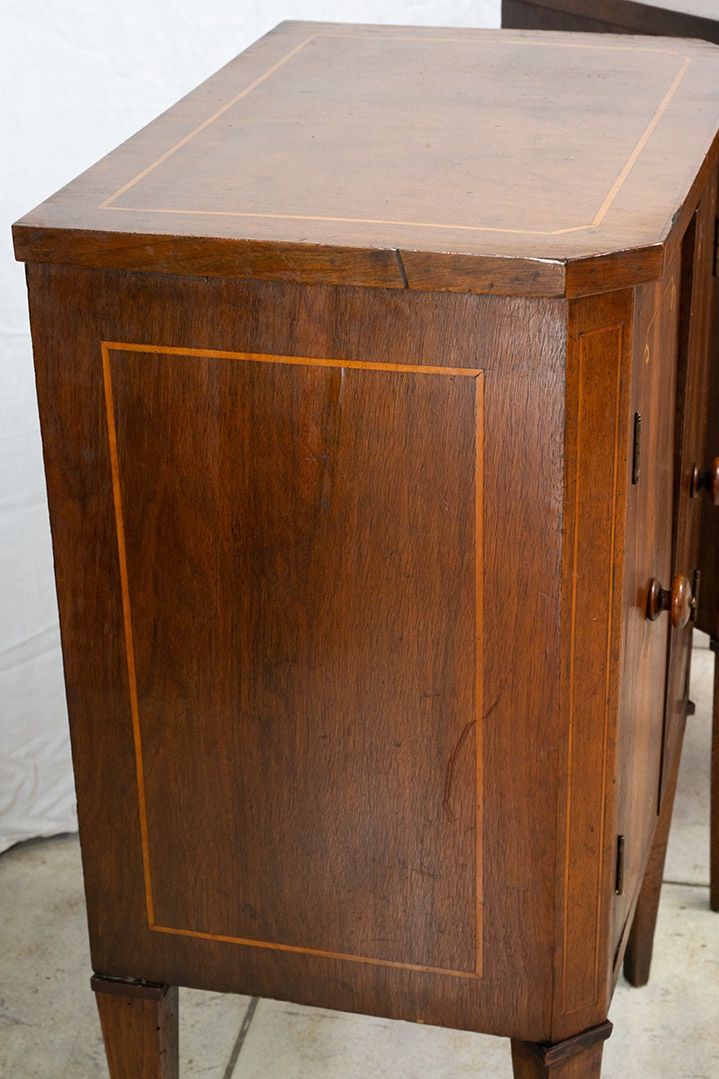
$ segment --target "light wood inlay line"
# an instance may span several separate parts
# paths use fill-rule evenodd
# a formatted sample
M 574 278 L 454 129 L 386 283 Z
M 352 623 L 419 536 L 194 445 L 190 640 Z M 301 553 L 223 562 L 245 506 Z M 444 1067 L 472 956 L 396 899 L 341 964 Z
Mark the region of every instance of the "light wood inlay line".
M 475 406 L 476 411 L 475 424 L 475 591 L 476 604 L 475 627 L 475 851 L 475 880 L 476 898 L 475 927 L 476 973 L 481 976 L 483 969 L 483 795 L 484 791 L 483 768 L 484 694 L 483 636 L 484 541 L 484 495 L 483 472 L 484 440 L 484 394 L 483 375 L 477 375 Z
M 570 849 L 572 802 L 572 766 L 574 745 L 575 635 L 577 604 L 577 576 L 579 541 L 579 481 L 581 469 L 581 440 L 579 436 L 583 406 L 583 387 L 581 375 L 582 358 L 580 353 L 579 369 L 577 375 L 577 433 L 572 526 L 573 530 L 572 543 L 572 565 L 569 654 L 568 693 L 569 715 L 566 758 L 567 785 L 566 791 L 564 846 L 563 887 L 564 916 L 562 920 L 563 943 L 562 950 L 562 997 L 563 1007 L 566 1012 L 568 941 L 568 933 L 566 912 L 569 885 Z
M 486 38 L 481 44 L 499 47 L 508 46 L 591 50 L 641 52 L 679 56 L 683 55 L 674 49 L 662 47 L 626 45 L 600 42 L 592 43 L 571 41 L 557 42 L 530 40 L 520 37 L 511 37 L 509 31 L 503 31 L 501 38 Z M 384 34 L 350 34 L 323 31 L 313 37 L 351 38 L 357 40 L 386 40 L 393 41 L 400 40 L 416 43 L 424 41 L 443 42 L 462 44 L 477 44 L 477 38 L 473 40 L 467 36 L 450 36 L 395 34 L 391 36 Z
M 231 99 L 225 103 L 204 121 L 193 129 L 173 146 L 100 204 L 100 209 L 108 208 L 112 202 L 148 175 L 227 111 L 240 100 L 273 74 L 305 46 L 312 39 L 308 37 L 290 51 L 261 75 Z
M 135 758 L 146 908 L 148 924 L 153 924 L 155 917 L 152 889 L 143 759 L 134 652 L 130 599 L 128 580 L 125 539 L 113 399 L 108 345 L 101 341 L 101 347 L 108 441 L 111 470 L 121 588 L 128 681 Z
M 606 197 L 593 222 L 595 227 L 601 224 L 629 174 L 640 155 L 670 104 L 691 63 L 691 58 L 685 57 L 684 62 L 653 117 Z
M 429 375 L 441 375 L 476 378 L 482 374 L 482 369 L 464 368 L 418 364 L 406 364 L 327 358 L 318 358 L 272 354 L 260 354 L 220 350 L 119 342 L 104 342 L 109 351 L 128 351 L 179 356 L 226 359 L 252 362 L 273 363 L 292 365 L 401 372 Z
M 619 466 L 620 414 L 622 379 L 621 363 L 624 343 L 624 325 L 613 328 L 617 332 L 616 377 L 614 408 L 614 432 L 611 501 L 612 511 L 609 556 L 608 605 L 606 635 L 604 698 L 599 840 L 599 856 L 597 860 L 596 910 L 594 982 L 594 1001 L 599 993 L 599 975 L 601 948 L 601 921 L 603 874 L 606 821 L 608 741 L 609 731 L 609 705 L 611 680 L 615 585 L 615 554 L 617 526 L 617 495 Z
M 315 358 L 121 342 L 101 341 L 101 349 L 106 415 L 122 600 L 126 658 L 134 748 L 147 925 L 149 931 L 240 945 L 453 977 L 476 979 L 482 975 L 482 739 L 483 641 L 482 637 L 483 525 L 483 369 Z M 142 747 L 141 717 L 139 711 L 121 484 L 110 361 L 111 352 L 134 352 L 192 358 L 197 357 L 253 362 L 320 367 L 344 368 L 393 373 L 473 378 L 475 385 L 475 596 L 475 755 L 476 799 L 475 803 L 476 859 L 475 888 L 475 970 L 464 971 L 328 951 L 320 949 L 167 926 L 157 924 L 153 895 L 149 832 Z
M 266 71 L 160 156 L 101 203 L 99 209 L 134 213 L 308 221 L 388 226 L 536 236 L 554 236 L 595 229 L 603 222 L 682 82 L 692 62 L 692 58 L 672 49 L 583 43 L 538 42 L 505 36 L 501 38 L 487 38 L 481 45 L 498 47 L 565 48 L 580 50 L 626 51 L 670 55 L 680 59 L 682 64 L 665 95 L 591 222 L 554 230 L 533 230 L 504 227 L 391 219 L 232 210 L 203 210 L 184 208 L 117 206 L 116 200 L 146 177 L 300 52 L 311 41 L 325 37 L 346 38 L 358 40 L 400 40 L 415 43 L 437 41 L 477 45 L 477 38 L 394 36 L 390 38 L 379 35 L 328 34 L 311 34 L 290 50 Z
M 156 932 L 202 939 L 225 943 L 239 944 L 246 946 L 358 963 L 365 963 L 377 966 L 476 980 L 479 975 L 473 971 L 462 971 L 360 956 L 349 953 L 339 953 L 326 950 L 290 945 L 198 931 L 181 929 L 153 924 L 149 928 Z

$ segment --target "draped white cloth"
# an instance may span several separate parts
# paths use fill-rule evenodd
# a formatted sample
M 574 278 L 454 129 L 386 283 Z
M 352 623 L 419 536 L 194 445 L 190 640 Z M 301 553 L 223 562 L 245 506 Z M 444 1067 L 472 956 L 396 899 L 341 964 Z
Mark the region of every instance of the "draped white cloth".
M 403 3 L 398 0 L 296 0 L 214 0 L 202 5 L 193 0 L 89 0 L 5 0 L 0 7 L 0 41 L 4 47 L 0 73 L 0 144 L 3 150 L 0 190 L 0 851 L 24 839 L 75 829 L 76 823 L 49 528 L 33 376 L 23 268 L 13 260 L 10 236 L 12 222 L 137 130 L 276 23 L 286 18 L 458 26 L 498 26 L 500 0 L 429 0 Z

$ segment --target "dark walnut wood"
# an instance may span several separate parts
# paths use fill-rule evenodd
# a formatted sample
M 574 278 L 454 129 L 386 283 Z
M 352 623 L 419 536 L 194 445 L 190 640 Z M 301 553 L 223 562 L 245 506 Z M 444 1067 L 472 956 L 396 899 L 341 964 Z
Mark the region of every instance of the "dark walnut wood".
M 646 617 L 650 581 L 693 580 L 701 503 L 683 482 L 699 459 L 693 424 L 704 385 L 711 277 L 707 228 L 715 213 L 719 56 L 710 45 L 606 39 L 287 23 L 15 227 L 17 252 L 26 261 L 94 969 L 113 985 L 190 985 L 511 1036 L 516 1075 L 598 1075 L 607 1015 L 685 718 L 684 682 L 691 627 Z M 157 1070 L 157 1046 L 143 1049 L 148 1013 L 115 995 L 105 1032 L 110 1055 Z

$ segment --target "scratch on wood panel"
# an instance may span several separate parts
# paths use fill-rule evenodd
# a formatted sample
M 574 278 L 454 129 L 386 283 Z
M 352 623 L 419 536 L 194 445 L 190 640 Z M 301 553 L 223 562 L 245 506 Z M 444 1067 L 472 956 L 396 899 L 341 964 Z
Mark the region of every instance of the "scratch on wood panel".
M 451 806 L 451 792 L 456 761 L 459 753 L 472 728 L 476 726 L 477 720 L 475 719 L 466 724 L 452 750 L 448 759 L 442 805 L 450 820 L 456 820 L 456 816 Z M 483 716 L 483 720 L 488 719 L 499 703 L 499 697 Z
M 450 820 L 456 820 L 456 816 L 451 806 L 451 790 L 453 779 L 455 763 L 458 755 L 471 730 L 476 726 L 477 720 L 475 719 L 466 724 L 461 733 L 451 752 L 448 760 L 444 790 L 444 795 L 442 805 Z

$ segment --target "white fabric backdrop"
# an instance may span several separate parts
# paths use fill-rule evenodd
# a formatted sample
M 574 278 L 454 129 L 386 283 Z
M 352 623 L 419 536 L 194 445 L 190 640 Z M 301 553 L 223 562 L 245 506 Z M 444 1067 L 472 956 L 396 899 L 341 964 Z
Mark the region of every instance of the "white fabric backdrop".
M 263 0 L 125 0 L 4 0 L 0 8 L 3 63 L 0 72 L 0 146 L 5 148 L 0 196 L 0 851 L 26 838 L 75 829 L 75 814 L 50 541 L 33 376 L 23 268 L 12 259 L 10 224 L 154 117 L 276 23 L 288 18 L 341 21 L 480 26 L 499 26 L 499 0 L 415 0 L 347 0 L 343 2 Z

